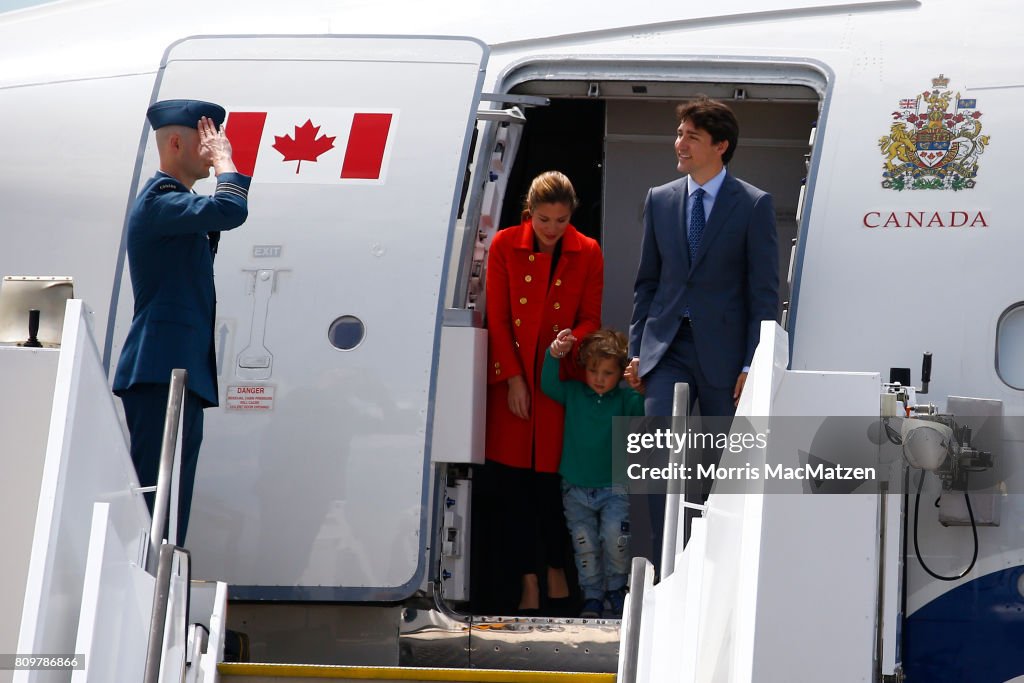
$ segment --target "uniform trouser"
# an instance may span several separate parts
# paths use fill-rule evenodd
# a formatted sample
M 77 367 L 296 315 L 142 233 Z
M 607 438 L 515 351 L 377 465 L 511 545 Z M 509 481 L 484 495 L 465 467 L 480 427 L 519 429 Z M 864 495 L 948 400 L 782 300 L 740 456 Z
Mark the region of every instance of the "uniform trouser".
M 130 451 L 141 487 L 155 486 L 157 482 L 169 390 L 168 384 L 138 384 L 120 393 L 130 435 Z M 192 392 L 187 392 L 184 400 L 179 497 L 178 523 L 176 545 L 183 546 L 187 530 L 199 452 L 203 433 L 203 404 L 200 398 Z M 152 514 L 154 503 L 154 494 L 146 493 L 145 498 Z
M 674 385 L 680 381 L 689 384 L 689 413 L 693 413 L 694 404 L 699 400 L 701 417 L 701 430 L 705 432 L 718 432 L 727 429 L 735 410 L 733 395 L 735 385 L 724 388 L 711 386 L 701 370 L 691 328 L 684 324 L 658 364 L 643 377 L 645 388 L 645 416 L 672 416 Z M 665 495 L 653 494 L 647 495 L 651 519 L 653 563 L 659 575 L 664 527 Z M 689 485 L 685 493 L 689 502 L 704 502 L 695 498 L 706 498 L 708 490 L 693 491 Z M 693 513 L 687 510 L 686 529 Z M 704 454 L 716 459 L 721 453 Z

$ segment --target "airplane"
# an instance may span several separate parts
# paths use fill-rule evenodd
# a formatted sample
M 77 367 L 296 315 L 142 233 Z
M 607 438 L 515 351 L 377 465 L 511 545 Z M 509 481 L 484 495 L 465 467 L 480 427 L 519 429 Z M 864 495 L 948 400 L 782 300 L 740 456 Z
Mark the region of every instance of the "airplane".
M 207 681 L 239 675 L 286 675 L 281 664 L 393 667 L 430 660 L 474 669 L 479 680 L 504 680 L 483 669 L 543 669 L 545 656 L 560 668 L 633 681 L 1023 681 L 1024 538 L 1017 527 L 1021 414 L 1023 304 L 1012 277 L 1020 245 L 1005 184 L 1015 168 L 1013 114 L 1022 98 L 1014 7 L 992 0 L 724 0 L 712 6 L 663 2 L 603 9 L 574 0 L 497 8 L 461 0 L 434 7 L 412 2 L 179 2 L 167 8 L 121 0 L 59 0 L 0 12 L 0 214 L 2 221 L 0 328 L 3 548 L 0 653 L 85 655 L 78 670 L 14 670 L 13 681 L 130 680 L 164 666 L 164 676 Z M 784 301 L 777 324 L 766 324 L 737 416 L 801 424 L 800 449 L 785 449 L 778 437 L 738 455 L 737 465 L 758 469 L 803 449 L 805 460 L 828 419 L 865 417 L 883 425 L 863 451 L 897 470 L 881 490 L 815 496 L 818 481 L 790 481 L 780 492 L 716 482 L 706 503 L 670 504 L 674 533 L 680 507 L 697 506 L 686 546 L 668 543 L 671 573 L 635 564 L 624 622 L 471 616 L 472 471 L 483 463 L 486 249 L 496 229 L 516 222 L 528 178 L 551 167 L 567 172 L 584 202 L 572 220 L 606 252 L 603 323 L 628 328 L 646 188 L 674 179 L 674 105 L 700 93 L 728 102 L 740 118 L 741 138 L 730 171 L 774 195 Z M 161 549 L 128 459 L 120 408 L 108 391 L 133 308 L 123 239 L 127 209 L 158 164 L 144 112 L 151 102 L 178 96 L 224 104 L 238 162 L 253 174 L 249 221 L 223 238 L 217 258 L 219 408 L 208 411 L 186 552 Z M 258 671 L 223 662 L 228 629 L 247 633 Z M 4 295 L 40 309 L 41 348 L 28 347 L 27 306 L 4 307 Z M 907 373 L 927 351 L 935 375 Z M 165 609 L 175 629 L 149 627 Z

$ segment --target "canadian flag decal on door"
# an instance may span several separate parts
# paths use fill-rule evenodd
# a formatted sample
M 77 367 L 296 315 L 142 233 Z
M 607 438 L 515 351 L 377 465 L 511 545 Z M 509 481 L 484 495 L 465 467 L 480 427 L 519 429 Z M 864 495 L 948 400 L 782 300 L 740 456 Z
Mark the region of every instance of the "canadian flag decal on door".
M 397 124 L 398 112 L 394 110 L 382 111 L 330 108 L 288 109 L 267 111 L 232 111 L 228 116 L 225 128 L 233 149 L 233 159 L 240 173 L 253 176 L 254 181 L 288 183 L 360 183 L 381 184 L 386 179 L 391 143 Z

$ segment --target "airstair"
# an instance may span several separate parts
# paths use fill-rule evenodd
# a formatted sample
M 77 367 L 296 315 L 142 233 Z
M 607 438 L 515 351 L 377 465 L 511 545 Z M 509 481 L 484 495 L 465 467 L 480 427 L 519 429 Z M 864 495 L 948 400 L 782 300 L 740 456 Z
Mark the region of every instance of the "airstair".
M 175 465 L 180 454 L 180 414 L 187 378 L 183 370 L 173 372 L 154 514 L 150 516 L 135 474 L 90 325 L 91 314 L 80 300 L 67 301 L 60 341 L 32 349 L 13 343 L 0 345 L 0 373 L 19 391 L 3 393 L 0 414 L 7 463 L 22 455 L 24 466 L 6 468 L 0 489 L 5 521 L 0 542 L 10 552 L 2 573 L 5 585 L 25 587 L 1 595 L 4 618 L 0 625 L 0 651 L 72 657 L 57 667 L 0 671 L 0 683 L 145 681 L 240 682 L 321 679 L 370 681 L 614 681 L 618 657 L 620 621 L 518 617 L 471 617 L 454 614 L 439 601 L 402 609 L 402 634 L 395 633 L 396 647 L 402 648 L 401 667 L 224 662 L 229 592 L 226 583 L 192 580 L 190 552 L 162 540 L 175 535 Z M 582 661 L 582 672 L 564 673 Z M 559 671 L 532 671 L 546 664 Z
M 890 621 L 881 611 L 882 575 L 891 587 L 899 543 L 878 539 L 878 496 L 713 495 L 701 509 L 683 553 L 680 528 L 668 524 L 661 582 L 654 586 L 653 568 L 642 558 L 635 558 L 622 622 L 490 617 L 460 617 L 429 606 L 401 608 L 407 628 L 394 635 L 405 655 L 393 666 L 225 662 L 229 587 L 223 582 L 192 581 L 189 551 L 161 541 L 175 530 L 163 501 L 173 502 L 173 458 L 162 464 L 152 519 L 140 491 L 84 305 L 73 298 L 67 304 L 59 348 L 0 345 L 0 375 L 16 390 L 0 393 L 0 432 L 4 437 L 4 475 L 0 480 L 0 546 L 6 551 L 0 578 L 9 589 L 0 593 L 0 651 L 48 657 L 52 666 L 0 671 L 0 683 L 243 682 L 324 679 L 360 681 L 740 681 L 823 680 L 818 674 L 790 677 L 797 650 L 807 672 L 860 672 L 847 680 L 867 680 L 893 640 L 878 639 L 876 625 Z M 838 386 L 848 415 L 877 405 L 878 375 L 787 372 L 785 333 L 766 324 L 739 414 L 768 414 Z M 179 411 L 171 404 L 163 453 L 174 453 L 179 424 Z M 838 537 L 828 553 L 809 553 L 793 546 Z M 433 663 L 444 661 L 440 642 L 455 643 L 459 666 Z M 680 497 L 669 497 L 669 518 L 681 520 Z M 769 452 L 743 454 L 764 464 Z M 180 397 L 184 378 L 176 376 L 172 384 Z M 847 617 L 823 622 L 820 615 L 834 613 Z M 356 636 L 349 645 L 370 647 Z M 573 666 L 589 660 L 590 671 Z

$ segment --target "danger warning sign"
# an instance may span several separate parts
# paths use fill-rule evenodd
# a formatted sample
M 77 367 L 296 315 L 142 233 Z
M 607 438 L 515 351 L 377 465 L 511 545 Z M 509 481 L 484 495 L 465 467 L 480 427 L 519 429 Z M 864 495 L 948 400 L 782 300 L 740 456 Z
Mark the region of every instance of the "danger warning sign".
M 274 385 L 236 385 L 238 386 L 227 386 L 226 409 L 232 411 L 268 411 L 273 410 L 274 402 Z

